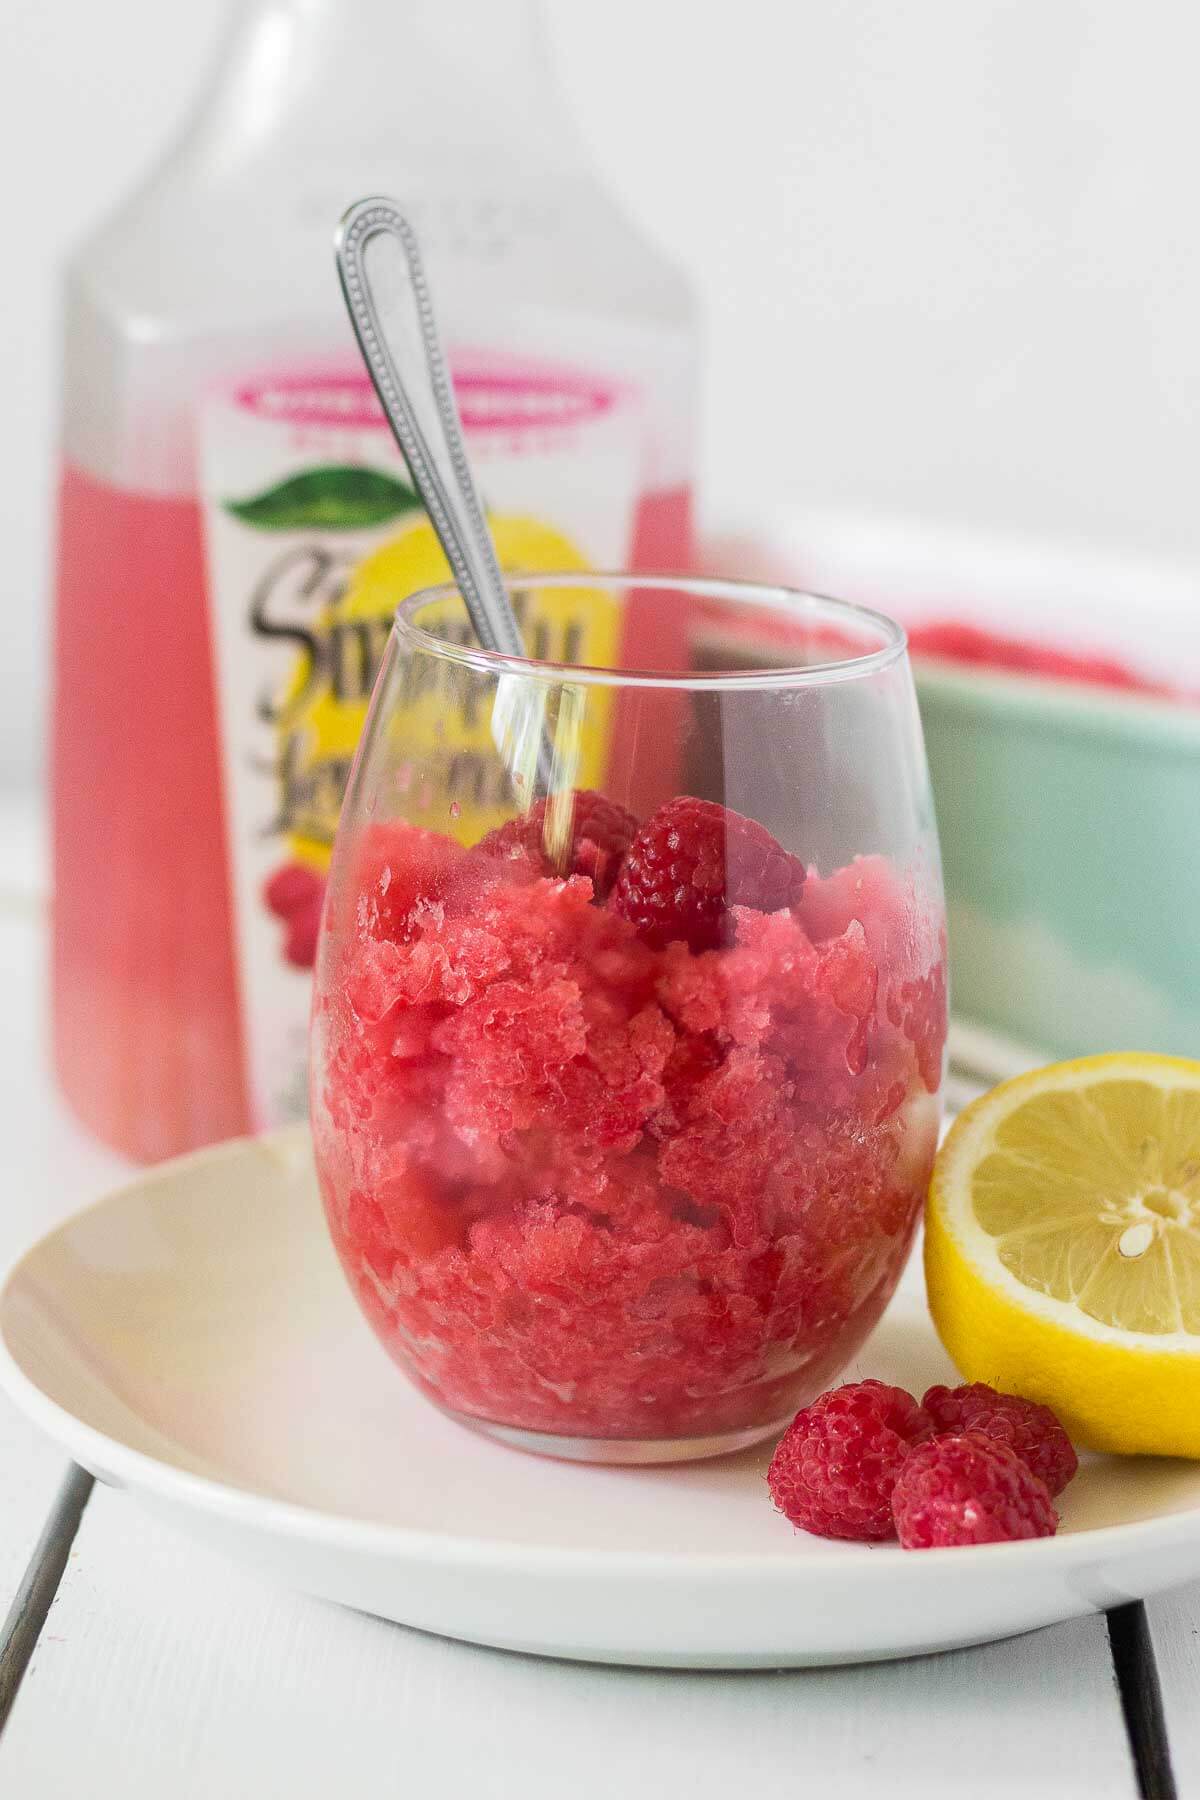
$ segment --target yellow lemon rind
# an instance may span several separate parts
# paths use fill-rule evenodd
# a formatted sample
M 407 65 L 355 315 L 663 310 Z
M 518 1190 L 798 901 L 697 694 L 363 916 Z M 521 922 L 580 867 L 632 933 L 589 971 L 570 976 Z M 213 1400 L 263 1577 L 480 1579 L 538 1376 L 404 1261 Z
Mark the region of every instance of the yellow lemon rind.
M 970 1215 L 969 1184 L 961 1177 L 978 1163 L 993 1129 L 1034 1092 L 1088 1085 L 1097 1078 L 1149 1079 L 1160 1085 L 1200 1086 L 1200 1064 L 1180 1058 L 1138 1053 L 1115 1053 L 1059 1065 L 1008 1081 L 965 1110 L 954 1124 L 937 1161 L 927 1209 L 924 1261 L 930 1310 L 940 1338 L 963 1375 L 1053 1406 L 1074 1438 L 1085 1447 L 1120 1454 L 1172 1455 L 1200 1459 L 1200 1339 L 1184 1333 L 1145 1335 L 1126 1333 L 1087 1316 L 1070 1304 L 1023 1286 L 1003 1264 L 992 1240 Z

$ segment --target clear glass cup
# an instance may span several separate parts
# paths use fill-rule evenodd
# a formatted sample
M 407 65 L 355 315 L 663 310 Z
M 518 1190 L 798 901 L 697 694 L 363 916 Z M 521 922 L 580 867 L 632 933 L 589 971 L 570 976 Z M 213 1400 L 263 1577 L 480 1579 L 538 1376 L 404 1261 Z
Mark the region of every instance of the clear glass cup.
M 851 1359 L 892 1295 L 910 1247 L 939 1131 L 946 1019 L 944 910 L 935 824 L 903 631 L 883 616 L 826 599 L 726 581 L 566 574 L 510 583 L 519 617 L 535 584 L 545 623 L 527 661 L 479 650 L 455 589 L 427 590 L 399 607 L 343 809 L 320 936 L 313 1013 L 312 1110 L 317 1160 L 330 1230 L 355 1296 L 389 1353 L 437 1405 L 464 1423 L 526 1448 L 579 1459 L 644 1463 L 713 1455 L 774 1434 Z M 611 667 L 575 667 L 570 656 L 584 616 L 611 646 Z

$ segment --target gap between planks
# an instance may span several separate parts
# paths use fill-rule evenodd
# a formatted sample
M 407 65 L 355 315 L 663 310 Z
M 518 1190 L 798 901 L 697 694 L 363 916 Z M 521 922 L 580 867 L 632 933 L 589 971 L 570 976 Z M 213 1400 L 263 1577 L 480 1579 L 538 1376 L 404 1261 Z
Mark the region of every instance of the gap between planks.
M 0 1634 L 0 1733 L 4 1729 L 65 1569 L 86 1506 L 94 1485 L 94 1477 L 73 1464 L 63 1481 L 18 1588 Z
M 1173 1772 L 1159 1674 L 1144 1603 L 1138 1600 L 1110 1610 L 1107 1615 L 1111 1652 L 1141 1800 L 1178 1800 L 1178 1790 Z

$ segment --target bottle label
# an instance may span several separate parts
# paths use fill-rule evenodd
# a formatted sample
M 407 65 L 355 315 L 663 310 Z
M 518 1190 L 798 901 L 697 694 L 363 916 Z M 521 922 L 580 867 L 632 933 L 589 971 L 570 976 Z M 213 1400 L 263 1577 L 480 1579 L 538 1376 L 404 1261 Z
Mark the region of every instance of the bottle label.
M 450 579 L 447 566 L 365 374 L 347 367 L 268 372 L 212 391 L 200 409 L 200 461 L 244 1038 L 255 1124 L 267 1127 L 304 1113 L 310 985 L 320 906 L 341 800 L 396 606 L 412 592 Z M 645 438 L 641 394 L 606 376 L 480 355 L 453 357 L 453 378 L 473 462 L 503 567 L 524 571 L 626 567 L 633 549 Z M 428 688 L 407 695 L 405 723 L 422 780 L 445 792 L 446 829 L 472 842 L 503 815 L 487 718 Z M 518 596 L 529 653 L 555 660 L 611 662 L 616 647 L 615 605 L 601 590 L 542 588 Z M 605 752 L 603 715 L 595 714 L 579 747 L 578 786 L 596 782 Z

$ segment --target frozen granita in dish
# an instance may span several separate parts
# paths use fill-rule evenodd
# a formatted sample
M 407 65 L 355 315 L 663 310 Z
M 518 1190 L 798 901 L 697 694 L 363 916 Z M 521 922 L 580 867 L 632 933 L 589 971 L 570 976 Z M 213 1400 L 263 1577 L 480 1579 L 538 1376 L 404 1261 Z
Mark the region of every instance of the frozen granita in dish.
M 905 1261 L 934 1155 L 946 1020 L 943 932 L 899 869 L 870 855 L 823 873 L 788 854 L 763 827 L 710 802 L 681 796 L 641 821 L 602 796 L 586 792 L 545 803 L 472 846 L 405 823 L 366 823 L 354 839 L 326 921 L 314 1025 L 314 1121 L 318 1163 L 331 1233 L 356 1296 L 388 1351 L 437 1403 L 461 1418 L 557 1439 L 749 1441 L 781 1426 L 843 1367 L 880 1315 Z

